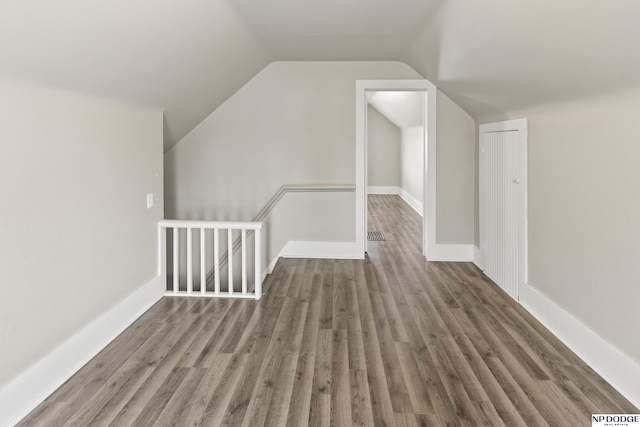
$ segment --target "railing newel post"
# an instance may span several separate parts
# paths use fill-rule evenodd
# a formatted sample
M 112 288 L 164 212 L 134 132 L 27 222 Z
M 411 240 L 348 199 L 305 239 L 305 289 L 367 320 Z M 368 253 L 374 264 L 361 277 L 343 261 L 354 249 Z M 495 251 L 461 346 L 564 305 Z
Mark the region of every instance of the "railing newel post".
M 260 224 L 260 227 L 255 229 L 254 235 L 255 237 L 255 272 L 254 287 L 255 299 L 258 300 L 262 297 L 262 272 L 261 265 L 262 257 L 261 253 L 262 245 L 261 239 L 262 229 L 262 224 Z

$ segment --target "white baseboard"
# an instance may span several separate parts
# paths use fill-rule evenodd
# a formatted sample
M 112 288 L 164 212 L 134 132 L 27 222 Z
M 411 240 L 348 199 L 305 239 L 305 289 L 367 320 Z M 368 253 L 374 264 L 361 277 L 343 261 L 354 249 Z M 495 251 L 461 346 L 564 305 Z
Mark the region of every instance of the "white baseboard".
M 289 241 L 276 257 L 270 262 L 263 274 L 263 281 L 267 274 L 272 273 L 278 261 L 281 257 L 288 258 L 310 258 L 333 259 L 364 259 L 364 254 L 360 254 L 356 246 L 355 242 L 332 242 L 310 241 Z
M 479 269 L 484 271 L 484 254 L 480 249 L 480 248 L 474 245 L 473 250 L 473 261 L 474 263 Z
M 520 302 L 530 313 L 593 369 L 632 403 L 640 408 L 640 365 L 631 359 L 591 330 L 580 321 L 558 306 L 529 284 L 519 290 Z
M 282 255 L 280 253 L 270 262 L 265 271 L 263 271 L 263 282 L 267 274 L 271 274 L 275 268 L 277 262 Z
M 336 259 L 364 259 L 364 254 L 359 252 L 358 248 L 355 242 L 334 242 L 312 241 L 289 241 L 282 250 L 279 256 L 287 258 L 313 258 Z
M 263 272 L 263 281 L 267 274 L 272 273 L 278 261 L 281 257 L 288 258 L 310 258 L 333 259 L 364 259 L 364 254 L 360 254 L 356 246 L 355 242 L 333 242 L 311 241 L 289 241 L 279 253 L 269 264 Z
M 460 262 L 473 262 L 473 245 L 447 244 L 436 244 L 429 248 L 428 247 L 427 258 L 428 261 L 437 261 Z
M 15 425 L 83 366 L 162 297 L 165 291 L 165 284 L 161 276 L 157 276 L 123 301 L 89 324 L 0 390 L 0 425 L 7 426 Z
M 404 189 L 400 188 L 399 193 L 400 197 L 410 206 L 421 216 L 423 216 L 423 203 L 419 200 L 410 194 Z
M 367 194 L 382 195 L 396 195 L 400 194 L 400 188 L 396 186 L 367 186 Z

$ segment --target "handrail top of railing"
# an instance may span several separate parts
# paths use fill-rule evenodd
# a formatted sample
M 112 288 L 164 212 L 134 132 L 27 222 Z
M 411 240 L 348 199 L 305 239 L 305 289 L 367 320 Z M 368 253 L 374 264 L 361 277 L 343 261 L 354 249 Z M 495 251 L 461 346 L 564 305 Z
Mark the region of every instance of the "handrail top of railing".
M 211 229 L 215 228 L 228 229 L 247 229 L 251 230 L 262 229 L 262 220 L 270 213 L 274 206 L 286 192 L 351 192 L 355 191 L 355 184 L 284 184 L 274 195 L 258 214 L 254 220 L 246 222 L 234 221 L 214 221 L 182 220 L 162 220 L 158 222 L 159 226 L 167 228 L 200 228 Z
M 237 229 L 258 230 L 263 228 L 263 222 L 249 221 L 245 222 L 239 221 L 214 221 L 192 220 L 171 220 L 166 219 L 158 221 L 158 226 L 166 228 L 185 228 L 224 229 Z
M 306 192 L 321 192 L 325 191 L 330 192 L 338 192 L 343 191 L 350 192 L 355 191 L 356 186 L 353 184 L 286 184 L 281 186 L 280 190 L 287 192 L 295 191 Z

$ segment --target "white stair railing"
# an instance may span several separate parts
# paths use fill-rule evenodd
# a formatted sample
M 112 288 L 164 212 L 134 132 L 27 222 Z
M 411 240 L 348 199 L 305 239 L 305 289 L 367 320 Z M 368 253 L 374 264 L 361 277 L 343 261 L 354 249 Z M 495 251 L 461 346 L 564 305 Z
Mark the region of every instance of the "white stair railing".
M 171 258 L 172 270 L 172 289 L 166 291 L 165 296 L 185 296 L 251 298 L 260 299 L 262 294 L 261 241 L 262 222 L 198 221 L 163 220 L 158 223 L 159 255 L 159 265 L 161 277 L 167 277 L 167 230 L 172 230 L 172 253 Z M 241 278 L 239 286 L 234 285 L 234 272 L 233 257 L 228 257 L 227 264 L 227 290 L 221 290 L 221 272 L 219 248 L 220 230 L 225 230 L 227 234 L 227 253 L 232 255 L 234 243 L 233 232 L 240 232 L 241 259 L 240 272 Z M 199 289 L 194 291 L 194 275 L 193 269 L 195 261 L 193 254 L 193 236 L 194 230 L 198 231 L 200 243 L 199 254 Z M 248 277 L 248 262 L 247 243 L 248 230 L 254 234 L 254 265 L 253 284 Z M 181 253 L 180 236 L 186 232 L 186 285 L 181 287 Z M 214 283 L 209 288 L 207 284 L 207 261 L 213 259 Z M 208 238 L 207 230 L 213 230 L 213 254 L 208 254 L 206 249 Z M 250 291 L 252 283 L 254 291 Z
M 261 232 L 263 222 L 282 198 L 288 193 L 355 192 L 355 186 L 350 184 L 309 184 L 305 185 L 282 185 L 251 222 L 165 220 L 159 221 L 159 274 L 167 278 L 167 230 L 172 230 L 172 251 L 170 264 L 172 268 L 172 289 L 165 292 L 166 296 L 198 296 L 251 298 L 260 299 L 262 291 L 261 248 Z M 200 241 L 199 290 L 194 290 L 193 264 L 193 230 L 199 230 Z M 253 292 L 249 292 L 250 286 L 247 277 L 247 240 L 254 236 L 254 273 Z M 234 263 L 236 253 L 241 250 L 241 291 L 236 291 L 234 284 Z M 186 230 L 186 264 L 181 261 L 180 240 L 181 230 Z M 213 229 L 213 257 L 206 253 L 207 231 Z M 219 251 L 219 230 L 226 230 L 227 251 Z M 221 290 L 221 273 L 227 272 L 227 290 Z M 213 266 L 207 271 L 207 259 L 213 259 Z M 186 269 L 186 279 L 180 270 L 183 263 Z M 232 231 L 241 231 L 235 238 Z

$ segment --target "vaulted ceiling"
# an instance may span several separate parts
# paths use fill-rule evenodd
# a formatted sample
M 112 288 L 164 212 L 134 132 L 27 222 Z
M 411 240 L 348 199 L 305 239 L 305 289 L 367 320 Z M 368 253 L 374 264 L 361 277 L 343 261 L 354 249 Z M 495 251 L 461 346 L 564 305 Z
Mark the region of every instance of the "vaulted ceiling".
M 367 100 L 369 104 L 388 119 L 400 129 L 404 129 L 416 127 L 420 127 L 424 125 L 424 109 L 425 101 L 424 92 L 400 91 L 373 91 L 367 93 Z
M 636 0 L 540 0 L 525 2 L 509 0 L 332 0 L 312 1 L 288 0 L 62 0 L 0 0 L 0 74 L 151 105 L 165 110 L 165 149 L 174 144 L 272 60 L 401 60 L 437 85 L 478 121 L 494 114 L 530 106 L 625 89 L 640 84 L 640 3 Z

